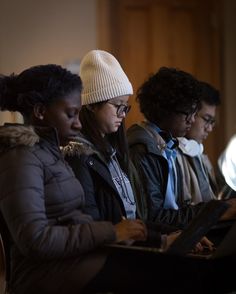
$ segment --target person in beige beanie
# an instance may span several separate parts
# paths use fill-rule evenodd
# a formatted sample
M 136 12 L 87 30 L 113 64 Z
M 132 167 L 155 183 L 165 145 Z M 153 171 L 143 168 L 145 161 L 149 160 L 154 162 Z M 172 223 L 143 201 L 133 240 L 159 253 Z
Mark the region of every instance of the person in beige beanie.
M 128 104 L 129 96 L 133 94 L 133 88 L 128 78 L 117 59 L 111 53 L 101 50 L 92 50 L 85 55 L 81 62 L 80 69 L 80 74 L 83 86 L 82 95 L 82 108 L 80 112 L 80 116 L 83 138 L 78 138 L 79 144 L 75 144 L 71 143 L 70 148 L 66 148 L 71 151 L 67 158 L 79 179 L 84 187 L 86 198 L 88 204 L 86 210 L 96 219 L 106 219 L 116 223 L 122 219 L 122 217 L 136 219 L 136 203 L 135 194 L 129 178 L 130 169 L 128 151 L 125 132 L 124 120 L 130 109 L 130 105 Z M 89 156 L 89 163 L 85 168 L 89 175 L 85 179 L 83 168 L 81 166 L 81 160 L 82 156 L 75 158 L 77 153 L 86 153 L 86 157 Z M 91 181 L 93 189 L 88 190 L 88 181 Z M 91 169 L 95 170 L 97 176 L 95 177 Z M 115 209 L 111 209 L 114 205 Z

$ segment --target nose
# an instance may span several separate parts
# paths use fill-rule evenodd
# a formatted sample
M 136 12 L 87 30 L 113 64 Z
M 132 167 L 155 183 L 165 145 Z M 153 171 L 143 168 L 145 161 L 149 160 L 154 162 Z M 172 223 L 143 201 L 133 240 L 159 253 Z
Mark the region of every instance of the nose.
M 196 113 L 194 113 L 187 119 L 187 123 L 191 124 L 192 125 L 195 121 L 195 117 Z
M 126 116 L 126 112 L 124 111 L 120 113 L 119 118 L 125 118 Z
M 196 112 L 192 114 L 194 115 L 191 116 L 191 123 L 194 123 L 195 121 L 196 116 Z
M 73 123 L 72 127 L 75 129 L 81 130 L 82 126 L 79 118 L 79 115 L 75 117 Z
M 211 132 L 213 129 L 213 125 L 211 124 L 207 124 L 205 127 L 205 129 L 209 132 Z

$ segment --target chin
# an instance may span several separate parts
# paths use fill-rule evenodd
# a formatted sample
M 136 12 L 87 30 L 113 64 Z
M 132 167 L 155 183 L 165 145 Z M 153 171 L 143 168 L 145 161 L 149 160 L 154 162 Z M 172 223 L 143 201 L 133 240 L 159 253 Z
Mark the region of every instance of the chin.
M 187 132 L 185 131 L 181 131 L 180 132 L 176 132 L 176 133 L 172 135 L 175 137 L 184 137 L 185 136 Z
M 64 146 L 68 145 L 70 141 L 62 141 L 64 142 L 60 142 L 60 146 Z
M 68 145 L 71 140 L 72 142 L 72 138 L 62 138 L 64 139 L 60 139 L 60 146 L 64 146 Z

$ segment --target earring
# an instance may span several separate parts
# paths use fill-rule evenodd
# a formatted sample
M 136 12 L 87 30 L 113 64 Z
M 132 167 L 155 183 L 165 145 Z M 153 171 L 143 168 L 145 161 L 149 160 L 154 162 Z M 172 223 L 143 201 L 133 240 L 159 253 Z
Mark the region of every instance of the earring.
M 45 119 L 44 118 L 43 115 L 40 115 L 39 118 L 41 120 Z

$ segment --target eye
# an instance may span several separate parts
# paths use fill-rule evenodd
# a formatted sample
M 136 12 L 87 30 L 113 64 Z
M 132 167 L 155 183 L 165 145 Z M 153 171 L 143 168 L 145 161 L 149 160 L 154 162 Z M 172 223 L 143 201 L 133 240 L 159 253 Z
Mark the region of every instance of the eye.
M 75 115 L 71 113 L 67 113 L 67 117 L 69 118 L 73 118 Z
M 66 113 L 68 118 L 70 119 L 75 117 L 78 116 L 79 112 L 79 111 L 74 110 L 72 111 L 73 110 L 69 111 Z

